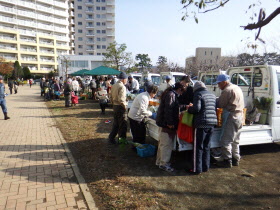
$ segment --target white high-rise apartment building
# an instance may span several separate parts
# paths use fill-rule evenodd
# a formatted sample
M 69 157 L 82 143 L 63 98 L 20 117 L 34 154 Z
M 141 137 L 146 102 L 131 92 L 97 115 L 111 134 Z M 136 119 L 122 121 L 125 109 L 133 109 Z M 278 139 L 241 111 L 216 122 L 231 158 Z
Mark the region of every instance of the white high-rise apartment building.
M 109 44 L 115 41 L 115 0 L 71 0 L 70 7 L 70 16 L 69 20 L 70 24 L 71 54 L 80 55 L 93 55 L 100 56 L 105 53 L 107 48 Z
M 28 66 L 32 73 L 47 73 L 57 68 L 57 56 L 63 54 L 68 54 L 70 49 L 69 44 L 69 0 L 0 0 L 0 55 L 9 61 L 14 62 L 18 60 L 21 66 Z

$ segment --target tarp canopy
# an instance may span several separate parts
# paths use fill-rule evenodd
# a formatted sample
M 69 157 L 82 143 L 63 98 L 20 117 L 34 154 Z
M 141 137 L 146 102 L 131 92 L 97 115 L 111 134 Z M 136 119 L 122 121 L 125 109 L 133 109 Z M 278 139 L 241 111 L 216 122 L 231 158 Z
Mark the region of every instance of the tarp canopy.
M 70 74 L 72 76 L 81 76 L 86 75 L 84 74 L 90 70 L 87 69 L 82 69 L 78 71 Z
M 103 66 L 100 66 L 85 73 L 85 75 L 119 75 L 121 72 L 117 70 L 107 67 Z

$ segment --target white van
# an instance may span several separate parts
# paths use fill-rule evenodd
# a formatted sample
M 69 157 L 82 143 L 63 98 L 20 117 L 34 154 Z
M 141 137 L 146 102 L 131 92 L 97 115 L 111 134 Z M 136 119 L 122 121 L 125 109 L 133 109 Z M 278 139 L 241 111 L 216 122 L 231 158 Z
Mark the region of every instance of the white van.
M 140 73 L 130 73 L 129 76 L 130 76 L 138 81 L 139 83 L 140 84 L 142 76 L 142 74 Z
M 226 72 L 230 77 L 230 82 L 239 86 L 244 94 L 245 106 L 248 112 L 253 108 L 253 100 L 259 97 L 267 97 L 272 98 L 272 103 L 268 115 L 267 123 L 261 124 L 255 123 L 251 125 L 245 125 L 241 130 L 240 145 L 247 145 L 280 142 L 280 131 L 279 127 L 280 123 L 280 66 L 264 65 L 260 65 L 256 66 L 234 67 L 228 69 Z M 221 145 L 220 140 L 221 128 L 216 127 L 214 131 L 211 143 L 211 148 L 220 147 Z M 149 120 L 148 127 L 149 133 L 154 139 L 158 140 L 158 128 L 154 120 Z M 178 151 L 191 150 L 193 146 L 177 138 L 178 146 L 179 144 Z M 211 92 L 218 96 L 220 91 L 218 87 L 213 88 L 215 85 L 207 83 L 206 85 Z M 211 80 L 213 73 L 210 73 L 206 73 L 200 74 L 199 80 L 205 80 L 209 74 Z
M 168 75 L 171 79 L 171 83 L 172 85 L 176 83 L 177 82 L 181 81 L 181 78 L 184 76 L 186 76 L 186 74 L 181 72 L 161 72 L 160 74 L 161 78 L 160 82 L 159 91 L 163 91 L 165 90 L 167 86 L 166 82 L 166 78 Z
M 146 81 L 150 81 L 155 85 L 159 86 L 160 84 L 160 74 L 152 73 L 143 73 L 142 76 L 140 84 L 142 86 L 144 86 L 144 84 Z

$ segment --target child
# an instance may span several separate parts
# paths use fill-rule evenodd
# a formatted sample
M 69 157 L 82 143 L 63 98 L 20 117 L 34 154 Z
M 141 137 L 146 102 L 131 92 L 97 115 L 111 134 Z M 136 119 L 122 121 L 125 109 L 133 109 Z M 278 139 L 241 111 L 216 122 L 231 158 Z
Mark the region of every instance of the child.
M 102 112 L 101 113 L 101 114 L 105 114 L 105 109 L 108 105 L 108 100 L 107 91 L 105 90 L 101 90 L 97 91 L 96 97 L 99 99 L 99 104 Z
M 74 91 L 72 91 L 71 100 L 72 104 L 70 105 L 73 106 L 74 105 L 75 107 L 77 103 L 78 105 L 78 95 L 77 97 L 74 93 Z

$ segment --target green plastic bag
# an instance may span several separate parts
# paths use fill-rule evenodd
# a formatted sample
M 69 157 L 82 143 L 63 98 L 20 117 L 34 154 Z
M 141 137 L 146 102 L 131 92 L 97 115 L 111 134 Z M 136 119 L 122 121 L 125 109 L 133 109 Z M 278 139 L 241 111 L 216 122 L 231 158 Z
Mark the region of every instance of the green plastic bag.
M 190 127 L 194 126 L 193 125 L 193 114 L 191 114 L 186 111 L 187 112 L 184 112 L 182 119 L 182 123 L 189 126 Z

